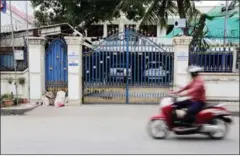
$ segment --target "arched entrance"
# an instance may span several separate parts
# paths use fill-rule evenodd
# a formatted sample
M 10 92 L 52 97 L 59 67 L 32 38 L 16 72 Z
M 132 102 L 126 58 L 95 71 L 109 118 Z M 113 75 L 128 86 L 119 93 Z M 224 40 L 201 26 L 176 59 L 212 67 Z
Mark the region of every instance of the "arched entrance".
M 54 39 L 49 46 L 46 51 L 45 60 L 45 87 L 46 91 L 49 91 L 56 92 L 60 90 L 66 91 L 67 92 L 68 81 L 67 56 L 67 46 L 64 40 L 62 39 Z

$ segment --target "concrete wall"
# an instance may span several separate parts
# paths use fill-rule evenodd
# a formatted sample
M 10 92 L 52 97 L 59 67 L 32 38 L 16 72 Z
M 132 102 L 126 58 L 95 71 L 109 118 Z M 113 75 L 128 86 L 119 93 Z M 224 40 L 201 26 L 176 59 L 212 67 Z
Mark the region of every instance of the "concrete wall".
M 31 93 L 30 95 L 32 100 L 39 100 L 44 91 L 45 85 L 45 81 L 44 60 L 45 50 L 44 46 L 45 42 L 45 39 L 41 37 L 29 37 L 30 67 L 30 89 Z M 209 99 L 218 100 L 228 100 L 239 101 L 239 77 L 238 73 L 203 73 L 204 78 L 206 82 L 207 95 Z M 74 51 L 74 61 L 78 63 L 76 69 L 70 66 L 68 66 L 69 70 L 68 69 L 69 83 L 68 81 L 69 100 L 77 104 L 81 104 L 82 94 L 82 70 L 81 51 L 82 37 L 65 37 L 68 45 L 68 54 L 71 55 Z M 173 50 L 175 54 L 174 84 L 182 86 L 186 84 L 190 80 L 186 70 L 188 66 L 188 51 L 189 44 L 192 38 L 190 37 L 183 36 L 181 37 L 175 37 L 173 41 Z M 1 94 L 14 92 L 15 94 L 14 85 L 8 83 L 8 77 L 12 77 L 14 80 L 14 72 L 1 72 Z M 28 70 L 22 72 L 17 72 L 17 77 L 25 77 L 26 82 L 24 86 L 18 85 L 18 89 L 20 96 L 27 97 L 28 93 L 28 85 L 27 75 Z M 234 58 L 234 63 L 236 60 Z
M 1 72 L 1 95 L 6 94 L 8 94 L 12 92 L 13 92 L 15 95 L 16 91 L 14 83 L 15 81 L 16 83 L 15 78 L 15 73 L 13 72 Z M 28 69 L 22 72 L 17 72 L 17 79 L 20 78 L 25 78 L 25 84 L 23 85 L 18 84 L 17 86 L 18 88 L 18 93 L 20 97 L 22 97 L 27 98 L 28 96 Z M 12 84 L 9 84 L 8 80 L 10 79 L 8 78 L 12 78 L 13 81 Z M 17 81 L 18 83 L 18 80 Z
M 205 81 L 206 87 L 207 96 L 209 100 L 214 100 L 239 101 L 239 74 L 237 73 L 203 73 L 202 76 L 203 76 Z

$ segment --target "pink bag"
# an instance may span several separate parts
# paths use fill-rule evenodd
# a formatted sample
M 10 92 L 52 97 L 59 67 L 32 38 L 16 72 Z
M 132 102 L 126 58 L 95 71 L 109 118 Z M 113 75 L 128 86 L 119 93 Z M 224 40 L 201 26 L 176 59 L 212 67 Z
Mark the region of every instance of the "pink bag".
M 65 106 L 64 103 L 59 103 L 58 102 L 57 107 L 64 107 Z

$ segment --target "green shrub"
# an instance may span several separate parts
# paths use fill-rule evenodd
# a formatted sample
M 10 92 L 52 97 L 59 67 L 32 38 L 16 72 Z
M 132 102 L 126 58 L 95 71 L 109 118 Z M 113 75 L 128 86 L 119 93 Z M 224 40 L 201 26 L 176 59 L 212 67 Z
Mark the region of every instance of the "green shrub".
M 18 104 L 23 103 L 23 98 L 14 98 L 14 104 L 16 105 L 18 101 Z
M 19 84 L 24 85 L 25 83 L 25 78 L 21 77 L 23 78 L 18 78 L 18 80 Z
M 3 94 L 0 98 L 0 102 L 2 105 L 3 100 L 6 99 L 13 99 L 13 94 Z

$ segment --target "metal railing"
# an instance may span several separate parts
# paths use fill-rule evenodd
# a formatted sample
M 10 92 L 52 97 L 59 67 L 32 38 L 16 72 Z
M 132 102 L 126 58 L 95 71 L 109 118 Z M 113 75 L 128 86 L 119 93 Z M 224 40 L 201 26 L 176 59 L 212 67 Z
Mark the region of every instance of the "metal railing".
M 204 50 L 198 49 L 193 49 L 189 54 L 189 65 L 197 65 L 203 67 L 205 73 L 206 72 L 232 72 L 233 70 L 233 53 L 234 47 L 230 46 L 226 47 L 220 46 L 216 46 Z

